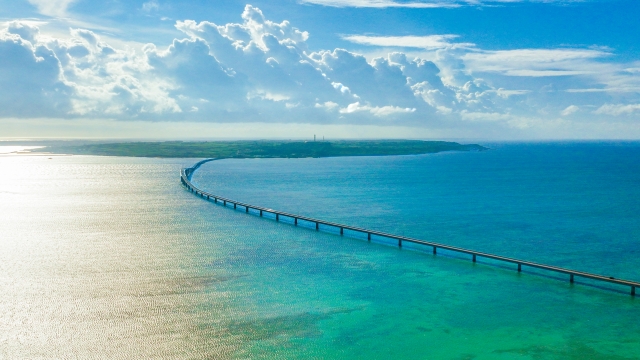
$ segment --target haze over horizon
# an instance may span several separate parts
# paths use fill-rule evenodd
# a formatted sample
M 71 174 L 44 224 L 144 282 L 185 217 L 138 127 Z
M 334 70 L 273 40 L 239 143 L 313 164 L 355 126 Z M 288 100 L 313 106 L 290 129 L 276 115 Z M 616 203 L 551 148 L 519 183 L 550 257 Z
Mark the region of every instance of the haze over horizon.
M 0 138 L 294 138 L 317 134 L 335 138 L 427 138 L 508 140 L 529 139 L 640 139 L 640 51 L 638 43 L 640 3 L 627 0 L 492 0 L 449 0 L 433 1 L 355 0 L 219 1 L 215 2 L 170 0 L 89 2 L 85 0 L 0 0 L 0 121 Z

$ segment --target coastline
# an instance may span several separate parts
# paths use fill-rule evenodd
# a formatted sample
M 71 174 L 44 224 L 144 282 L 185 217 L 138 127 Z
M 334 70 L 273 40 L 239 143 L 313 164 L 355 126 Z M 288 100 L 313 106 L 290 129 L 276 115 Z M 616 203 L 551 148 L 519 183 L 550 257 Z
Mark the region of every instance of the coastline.
M 354 156 L 415 155 L 448 151 L 484 151 L 489 149 L 478 144 L 462 144 L 454 142 L 438 141 L 404 140 L 351 140 L 329 141 L 274 141 L 268 140 L 252 141 L 237 141 L 185 142 L 180 141 L 160 142 L 136 142 L 60 145 L 50 145 L 43 148 L 34 149 L 33 153 L 61 153 L 77 155 L 117 156 L 134 157 L 177 158 L 314 158 Z

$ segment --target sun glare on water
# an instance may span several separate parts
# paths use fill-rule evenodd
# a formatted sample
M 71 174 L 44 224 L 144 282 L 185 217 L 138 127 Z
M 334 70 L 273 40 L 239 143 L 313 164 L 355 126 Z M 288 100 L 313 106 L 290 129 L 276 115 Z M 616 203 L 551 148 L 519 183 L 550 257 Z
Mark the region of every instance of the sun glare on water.
M 42 148 L 44 146 L 0 146 L 0 155 L 8 155 L 6 154 L 16 155 L 27 150 Z

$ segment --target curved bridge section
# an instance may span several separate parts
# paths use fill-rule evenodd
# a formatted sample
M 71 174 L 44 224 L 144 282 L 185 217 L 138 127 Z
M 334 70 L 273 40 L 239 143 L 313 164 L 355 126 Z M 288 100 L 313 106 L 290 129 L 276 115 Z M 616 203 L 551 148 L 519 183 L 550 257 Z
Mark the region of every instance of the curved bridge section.
M 366 235 L 369 242 L 373 236 L 397 241 L 397 246 L 402 249 L 403 243 L 410 243 L 422 245 L 432 249 L 434 256 L 441 249 L 469 256 L 474 263 L 480 258 L 492 259 L 502 263 L 513 265 L 518 272 L 522 272 L 523 267 L 527 267 L 545 270 L 550 272 L 567 276 L 570 283 L 574 283 L 576 277 L 580 277 L 606 283 L 621 285 L 630 289 L 631 296 L 636 296 L 636 288 L 640 289 L 640 283 L 597 274 L 582 272 L 564 268 L 486 253 L 468 249 L 402 236 L 322 220 L 253 205 L 226 198 L 203 191 L 192 184 L 191 179 L 194 172 L 204 163 L 216 160 L 217 159 L 205 159 L 188 168 L 182 168 L 181 173 L 181 182 L 189 191 L 202 198 L 219 203 L 226 207 L 232 205 L 234 209 L 244 210 L 247 214 L 251 212 L 257 214 L 261 217 L 266 213 L 275 215 L 275 220 L 279 222 L 281 217 L 290 218 L 296 227 L 301 221 L 314 226 L 316 231 L 322 230 L 320 226 L 339 229 L 340 235 L 344 235 L 344 229 Z

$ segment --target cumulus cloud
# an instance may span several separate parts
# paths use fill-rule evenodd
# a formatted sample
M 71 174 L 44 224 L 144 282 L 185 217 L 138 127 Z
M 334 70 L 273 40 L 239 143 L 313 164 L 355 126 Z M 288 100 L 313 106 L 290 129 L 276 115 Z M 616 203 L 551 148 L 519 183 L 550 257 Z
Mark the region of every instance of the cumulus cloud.
M 2 97 L 12 102 L 3 111 L 16 116 L 37 112 L 41 116 L 62 116 L 85 115 L 109 116 L 126 115 L 134 118 L 150 113 L 175 112 L 179 111 L 176 101 L 169 96 L 167 90 L 175 86 L 164 79 L 153 75 L 147 58 L 122 50 L 117 50 L 102 42 L 98 36 L 90 31 L 82 29 L 71 29 L 69 38 L 61 39 L 39 36 L 38 29 L 25 24 L 17 25 L 11 23 L 4 34 L 0 36 L 4 45 L 0 49 L 0 57 L 6 62 L 0 71 L 10 74 L 2 76 L 6 81 L 0 89 L 6 96 Z M 18 96 L 20 100 L 11 99 Z
M 35 44 L 40 33 L 40 31 L 37 25 L 33 25 L 28 22 L 13 21 L 9 22 L 6 30 L 8 33 L 18 35 L 22 39 L 30 42 L 33 44 Z
M 468 121 L 488 121 L 490 122 L 511 120 L 513 118 L 510 114 L 500 113 L 492 112 L 494 113 L 484 112 L 471 112 L 464 109 L 461 113 L 461 119 Z
M 552 122 L 540 120 L 546 118 L 570 122 L 574 113 L 603 119 L 613 116 L 635 116 L 639 110 L 637 94 L 632 89 L 640 87 L 638 64 L 613 64 L 605 62 L 611 52 L 600 49 L 526 49 L 503 51 L 486 51 L 461 42 L 453 35 L 411 36 L 373 36 L 351 35 L 344 38 L 354 43 L 380 48 L 403 47 L 384 56 L 368 56 L 345 49 L 313 50 L 306 44 L 311 34 L 286 21 L 271 21 L 257 8 L 247 4 L 237 23 L 220 24 L 188 20 L 176 21 L 175 28 L 183 34 L 166 44 L 147 44 L 139 51 L 110 45 L 93 31 L 72 28 L 66 38 L 42 33 L 36 24 L 25 22 L 10 22 L 0 33 L 0 115 L 17 117 L 76 117 L 180 121 L 245 122 L 249 121 L 336 124 L 397 124 L 439 128 L 483 125 L 513 129 L 531 129 Z M 626 91 L 628 103 L 588 89 Z M 149 11 L 155 2 L 147 2 Z M 590 106 L 598 110 L 585 111 Z
M 13 24 L 10 24 L 8 31 L 0 34 L 0 96 L 0 114 L 7 116 L 42 116 L 50 114 L 63 114 L 70 109 L 69 96 L 73 90 L 65 83 L 60 63 L 55 53 L 50 49 L 39 44 L 32 44 L 38 32 L 35 28 Z M 28 39 L 23 39 L 20 34 L 24 35 Z

